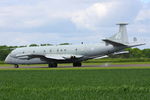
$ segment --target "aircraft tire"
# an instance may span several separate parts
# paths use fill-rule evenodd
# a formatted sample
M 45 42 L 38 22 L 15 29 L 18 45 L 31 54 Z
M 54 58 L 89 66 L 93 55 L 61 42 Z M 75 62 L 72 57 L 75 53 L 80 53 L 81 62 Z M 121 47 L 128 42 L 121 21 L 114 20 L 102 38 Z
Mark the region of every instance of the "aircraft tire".
M 57 63 L 51 63 L 47 65 L 49 66 L 47 67 L 52 68 L 56 68 L 57 67 Z
M 53 66 L 55 69 L 57 67 L 57 63 L 54 63 Z
M 82 65 L 82 63 L 80 62 L 75 62 L 74 64 L 73 62 L 73 67 L 81 67 Z
M 20 65 L 16 64 L 15 63 L 14 68 L 19 68 L 19 66 Z

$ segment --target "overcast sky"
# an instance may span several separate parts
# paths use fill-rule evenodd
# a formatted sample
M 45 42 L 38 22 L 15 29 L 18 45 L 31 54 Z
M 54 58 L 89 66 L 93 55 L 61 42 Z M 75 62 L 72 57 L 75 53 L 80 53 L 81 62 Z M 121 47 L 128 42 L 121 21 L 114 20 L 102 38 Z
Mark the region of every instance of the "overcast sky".
M 150 0 L 0 0 L 0 45 L 26 45 L 34 43 L 39 44 L 49 43 L 53 44 L 57 44 L 67 42 L 75 44 L 79 44 L 81 42 L 89 43 L 93 43 L 100 42 L 104 38 L 109 37 L 118 31 L 118 27 L 114 24 L 121 22 L 127 22 L 130 24 L 127 26 L 129 35 L 131 42 L 133 37 L 137 37 L 139 41 L 145 42 L 148 44 L 140 48 L 150 48 Z

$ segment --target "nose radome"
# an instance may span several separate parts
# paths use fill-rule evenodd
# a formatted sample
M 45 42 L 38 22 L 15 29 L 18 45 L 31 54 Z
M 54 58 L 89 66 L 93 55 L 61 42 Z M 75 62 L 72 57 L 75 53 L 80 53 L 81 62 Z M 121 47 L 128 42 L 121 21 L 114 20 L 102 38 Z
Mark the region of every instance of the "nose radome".
M 8 59 L 7 61 L 8 57 L 7 59 L 8 55 L 5 59 L 4 63 L 7 63 Z
M 10 59 L 9 55 L 8 55 L 5 60 L 4 62 L 8 64 L 10 63 Z

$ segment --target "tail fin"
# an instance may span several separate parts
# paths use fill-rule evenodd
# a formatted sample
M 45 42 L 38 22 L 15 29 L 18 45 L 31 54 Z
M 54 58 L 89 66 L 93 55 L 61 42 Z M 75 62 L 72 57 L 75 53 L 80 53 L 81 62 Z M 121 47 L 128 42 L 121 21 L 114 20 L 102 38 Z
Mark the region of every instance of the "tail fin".
M 123 44 L 129 44 L 128 39 L 127 31 L 126 26 L 127 25 L 129 24 L 125 23 L 120 23 L 116 25 L 119 25 L 119 32 L 114 35 L 108 39 L 111 40 L 115 42 L 117 42 Z
M 109 43 L 116 46 L 122 46 L 133 47 L 143 45 L 145 45 L 145 43 L 139 43 L 135 41 L 134 43 L 129 43 L 128 38 L 127 32 L 126 25 L 128 25 L 128 23 L 118 23 L 120 24 L 116 24 L 120 26 L 119 28 L 119 32 L 114 35 L 111 37 L 107 39 L 103 39 L 103 41 L 106 41 L 104 42 Z

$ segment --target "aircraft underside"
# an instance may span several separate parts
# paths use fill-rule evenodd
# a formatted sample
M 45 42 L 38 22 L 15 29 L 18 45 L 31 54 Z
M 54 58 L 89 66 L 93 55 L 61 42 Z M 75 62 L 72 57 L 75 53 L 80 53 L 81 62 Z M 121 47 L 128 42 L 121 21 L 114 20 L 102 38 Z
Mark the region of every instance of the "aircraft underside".
M 73 67 L 81 67 L 82 65 L 82 63 L 81 62 L 88 59 L 89 58 L 79 58 L 81 59 L 74 58 L 65 60 L 61 60 L 47 59 L 43 59 L 37 58 L 39 59 L 35 59 L 25 60 L 27 61 L 23 60 L 21 61 L 21 60 L 17 62 L 21 62 L 20 64 L 24 65 L 35 64 L 48 64 L 49 69 L 50 68 L 53 68 L 58 67 L 58 64 L 67 63 L 73 63 Z M 14 67 L 17 68 L 19 68 L 19 63 L 14 63 Z

